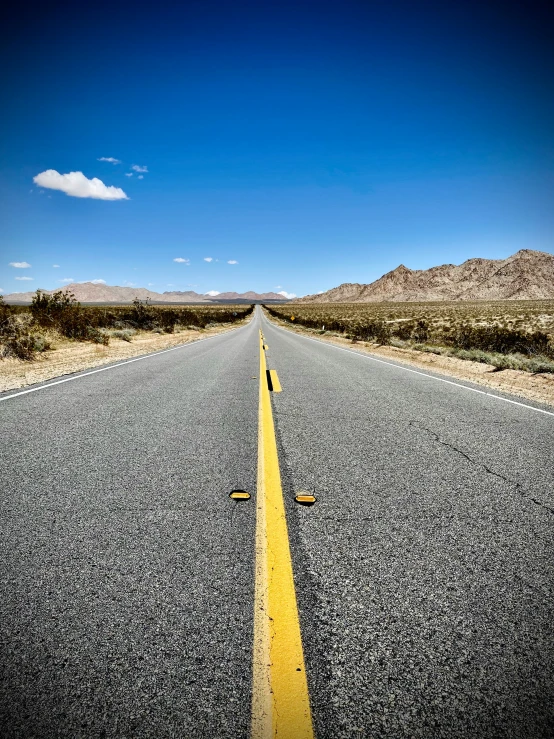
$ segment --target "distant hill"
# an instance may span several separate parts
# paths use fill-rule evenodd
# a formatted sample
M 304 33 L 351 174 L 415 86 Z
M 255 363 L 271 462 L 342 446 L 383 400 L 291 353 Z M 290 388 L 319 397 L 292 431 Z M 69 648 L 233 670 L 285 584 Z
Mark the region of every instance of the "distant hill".
M 73 283 L 58 289 L 74 294 L 76 299 L 82 303 L 130 303 L 136 298 L 143 300 L 149 299 L 153 302 L 182 303 L 211 303 L 223 300 L 255 301 L 272 300 L 286 301 L 283 296 L 273 292 L 260 294 L 249 292 L 239 294 L 235 292 L 222 293 L 216 296 L 210 296 L 197 293 L 193 291 L 175 291 L 159 293 L 143 288 L 112 286 L 88 282 L 82 283 Z M 30 303 L 36 291 L 6 294 L 3 299 L 8 303 Z M 48 294 L 52 294 L 55 290 L 43 290 Z
M 401 265 L 370 284 L 346 283 L 320 294 L 306 296 L 295 301 L 300 303 L 341 302 L 417 302 L 451 300 L 470 301 L 474 300 L 537 299 L 554 299 L 554 254 L 524 249 L 502 261 L 478 258 L 470 259 L 460 265 L 447 264 L 424 270 L 413 270 Z
M 237 299 L 242 300 L 277 300 L 287 302 L 287 301 L 282 295 L 272 292 L 260 294 L 250 291 L 241 294 L 234 292 L 221 293 L 215 296 L 215 300 L 233 300 Z

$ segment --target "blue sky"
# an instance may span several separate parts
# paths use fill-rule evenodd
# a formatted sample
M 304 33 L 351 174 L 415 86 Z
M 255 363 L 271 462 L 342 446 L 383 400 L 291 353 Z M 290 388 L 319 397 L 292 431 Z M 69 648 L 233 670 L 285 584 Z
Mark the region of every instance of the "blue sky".
M 61 286 L 65 281 L 105 280 L 108 284 L 149 286 L 154 290 L 280 290 L 301 295 L 331 288 L 343 282 L 369 282 L 401 263 L 416 269 L 475 257 L 504 258 L 523 247 L 554 252 L 554 146 L 553 57 L 546 3 L 428 2 L 209 2 L 177 4 L 69 3 L 14 15 L 4 30 L 2 95 L 8 112 L 0 123 L 3 151 L 1 172 L 0 287 L 6 292 Z

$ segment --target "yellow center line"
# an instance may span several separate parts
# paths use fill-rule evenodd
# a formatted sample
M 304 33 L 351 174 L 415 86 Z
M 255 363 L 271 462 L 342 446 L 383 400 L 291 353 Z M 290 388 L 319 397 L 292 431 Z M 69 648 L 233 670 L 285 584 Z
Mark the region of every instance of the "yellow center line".
M 270 396 L 266 378 L 266 364 L 262 335 L 260 330 L 260 374 L 257 501 L 253 679 L 252 717 L 251 734 L 253 739 L 314 739 L 313 730 L 291 559 Z

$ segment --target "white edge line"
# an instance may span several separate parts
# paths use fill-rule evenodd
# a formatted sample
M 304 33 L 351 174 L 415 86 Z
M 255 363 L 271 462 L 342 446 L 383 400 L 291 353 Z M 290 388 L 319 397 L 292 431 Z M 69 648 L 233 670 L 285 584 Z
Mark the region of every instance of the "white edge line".
M 336 349 L 347 352 L 359 357 L 381 363 L 409 372 L 420 375 L 438 381 L 458 387 L 499 400 L 516 405 L 554 417 L 554 412 L 549 411 L 522 403 L 517 401 L 498 396 L 493 393 L 466 386 L 459 383 L 432 375 L 397 364 L 380 359 L 370 355 L 353 350 L 338 346 L 330 342 L 301 335 L 283 328 L 271 322 L 264 315 L 264 320 L 267 320 L 270 325 L 289 334 L 293 334 L 301 338 L 335 348 Z
M 249 325 L 250 321 L 248 324 L 224 332 L 216 335 L 190 341 L 180 345 L 148 354 L 121 362 L 86 372 L 70 377 L 65 378 L 43 385 L 31 388 L 6 396 L 0 397 L 0 402 L 23 395 L 37 391 L 43 390 L 56 385 L 75 380 L 97 373 L 117 368 L 126 364 L 151 358 L 165 353 L 195 345 L 204 341 L 220 337 L 234 330 L 237 331 Z

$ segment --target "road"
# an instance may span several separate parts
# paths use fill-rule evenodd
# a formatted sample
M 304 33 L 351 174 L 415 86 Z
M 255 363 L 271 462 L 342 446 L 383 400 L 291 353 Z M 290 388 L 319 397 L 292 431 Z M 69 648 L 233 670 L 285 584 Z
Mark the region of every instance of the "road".
M 27 393 L 0 395 L 1 454 L 1 559 L 0 642 L 2 653 L 0 726 L 4 737 L 248 737 L 250 732 L 259 396 L 259 329 L 264 330 L 267 366 L 276 371 L 283 389 L 271 398 L 314 730 L 317 737 L 548 737 L 553 724 L 552 575 L 552 514 L 554 510 L 554 418 L 538 405 L 471 391 L 469 382 L 457 384 L 290 333 L 269 323 L 259 309 L 249 325 L 204 341 Z M 317 504 L 302 508 L 293 499 L 300 489 L 315 493 Z M 236 487 L 253 493 L 250 501 L 236 503 L 227 496 Z

